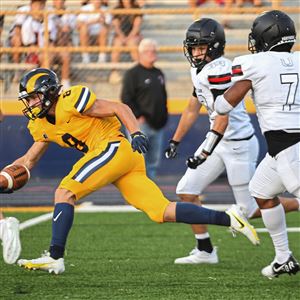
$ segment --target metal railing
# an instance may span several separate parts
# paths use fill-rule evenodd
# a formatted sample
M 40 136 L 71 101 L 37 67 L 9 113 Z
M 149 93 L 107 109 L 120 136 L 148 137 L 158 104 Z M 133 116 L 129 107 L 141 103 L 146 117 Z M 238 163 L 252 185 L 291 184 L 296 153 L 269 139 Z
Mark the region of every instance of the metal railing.
M 129 52 L 134 48 L 125 46 L 119 47 L 107 46 L 103 47 L 99 46 L 53 46 L 49 44 L 48 16 L 54 14 L 73 14 L 77 15 L 83 12 L 77 9 L 75 10 L 45 10 L 41 12 L 30 13 L 26 12 L 21 12 L 9 10 L 0 11 L 0 15 L 5 15 L 5 16 L 21 14 L 34 15 L 42 15 L 44 20 L 44 46 L 42 47 L 35 46 L 25 47 L 0 47 L 0 54 L 9 53 L 29 53 L 34 52 L 43 53 L 43 64 L 45 67 L 49 67 L 49 54 L 54 53 L 69 52 L 67 53 L 98 52 L 102 52 L 109 53 L 115 50 L 123 52 Z M 224 7 L 202 7 L 194 9 L 190 8 L 183 8 L 145 9 L 111 9 L 104 11 L 99 10 L 93 11 L 84 11 L 84 14 L 107 13 L 114 15 L 131 14 L 154 15 L 192 15 L 194 18 L 198 18 L 202 15 L 216 14 L 225 15 L 238 16 L 242 14 L 247 15 L 252 14 L 256 15 L 271 8 L 268 6 L 264 7 L 234 7 L 225 5 Z M 281 10 L 287 13 L 300 14 L 300 7 L 298 6 L 289 7 L 281 6 L 281 1 L 274 0 L 271 7 Z M 169 52 L 182 52 L 182 46 L 167 45 L 158 47 L 158 51 L 162 53 Z M 248 49 L 246 45 L 236 44 L 226 45 L 226 52 L 244 52 Z M 296 49 L 299 49 L 299 45 L 296 45 Z

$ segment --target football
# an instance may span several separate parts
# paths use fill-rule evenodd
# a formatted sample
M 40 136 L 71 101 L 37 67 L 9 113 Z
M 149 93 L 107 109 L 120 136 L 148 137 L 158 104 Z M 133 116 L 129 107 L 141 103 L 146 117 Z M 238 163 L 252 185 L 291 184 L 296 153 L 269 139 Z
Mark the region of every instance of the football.
M 26 166 L 22 165 L 7 165 L 0 173 L 0 188 L 4 190 L 13 190 L 13 191 L 17 190 L 21 188 L 27 183 L 30 178 L 30 172 Z

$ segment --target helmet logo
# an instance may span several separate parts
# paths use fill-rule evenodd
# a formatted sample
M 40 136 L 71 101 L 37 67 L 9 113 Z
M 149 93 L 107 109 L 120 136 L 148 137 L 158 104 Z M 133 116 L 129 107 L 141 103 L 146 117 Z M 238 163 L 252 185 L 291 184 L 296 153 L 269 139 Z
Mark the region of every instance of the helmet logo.
M 213 45 L 214 48 L 218 48 L 220 44 L 221 43 L 217 42 Z
M 289 41 L 294 42 L 295 40 L 295 36 L 293 35 L 289 36 L 286 36 L 282 37 L 282 41 L 287 42 Z

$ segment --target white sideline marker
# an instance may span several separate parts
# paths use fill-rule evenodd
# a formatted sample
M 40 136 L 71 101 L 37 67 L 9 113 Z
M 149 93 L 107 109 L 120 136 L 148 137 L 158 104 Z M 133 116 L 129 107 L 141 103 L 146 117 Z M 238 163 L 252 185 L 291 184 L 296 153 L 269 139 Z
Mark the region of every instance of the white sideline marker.
M 130 205 L 93 205 L 92 202 L 85 202 L 76 208 L 76 213 L 85 213 L 108 212 L 142 212 Z M 25 229 L 46 221 L 51 220 L 52 216 L 53 216 L 53 212 L 44 214 L 34 218 L 25 221 L 20 224 L 20 231 Z M 204 207 L 209 208 L 220 210 L 225 210 L 232 205 L 226 205 L 218 204 L 216 205 L 203 205 Z M 292 227 L 287 229 L 288 232 L 300 232 L 300 227 Z M 262 233 L 268 232 L 266 228 L 256 228 L 256 231 Z

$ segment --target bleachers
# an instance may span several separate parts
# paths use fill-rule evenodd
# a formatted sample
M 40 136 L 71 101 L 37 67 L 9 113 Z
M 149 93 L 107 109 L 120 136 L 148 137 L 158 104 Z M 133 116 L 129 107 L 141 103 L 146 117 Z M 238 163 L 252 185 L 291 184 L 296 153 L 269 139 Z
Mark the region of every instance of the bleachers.
M 239 13 L 232 7 L 231 12 L 221 13 L 223 8 L 214 8 L 214 2 L 210 1 L 199 9 L 192 11 L 187 7 L 187 0 L 146 0 L 146 4 L 142 31 L 143 37 L 150 37 L 156 39 L 160 46 L 158 66 L 162 68 L 166 75 L 167 79 L 167 85 L 169 98 L 185 98 L 189 97 L 191 89 L 191 85 L 189 77 L 189 65 L 182 53 L 182 44 L 187 26 L 196 18 L 200 16 L 204 17 L 206 16 L 214 18 L 221 22 L 228 21 L 230 25 L 230 29 L 226 29 L 227 43 L 226 56 L 230 58 L 242 54 L 247 53 L 247 37 L 250 26 L 257 13 L 257 12 L 271 8 L 281 3 L 291 14 L 299 29 L 299 7 L 295 5 L 298 0 L 292 1 L 287 0 L 279 1 L 265 1 L 266 7 L 255 9 L 248 6 Z M 107 81 L 111 69 L 116 67 L 122 71 L 125 70 L 133 64 L 128 61 L 129 56 L 125 54 L 122 62 L 116 65 L 111 63 L 95 63 L 97 48 L 88 48 L 93 51 L 92 60 L 91 64 L 82 64 L 80 58 L 80 48 L 72 53 L 72 83 L 81 83 L 89 85 L 101 96 L 116 99 L 119 97 L 120 85 L 110 85 Z M 15 65 L 4 60 L 5 55 L 2 55 L 2 61 L 0 66 L 0 70 L 6 82 L 1 84 L 1 98 L 6 99 L 15 98 L 17 85 L 10 82 L 11 74 L 17 69 L 23 70 L 31 68 L 33 65 L 21 64 Z M 18 6 L 30 1 L 10 1 L 1 1 L 1 11 L 15 11 Z M 2 42 L 6 39 L 9 28 L 13 19 L 13 15 L 6 16 Z M 76 0 L 67 0 L 66 4 L 69 10 L 78 10 L 80 7 L 80 1 Z M 117 0 L 110 0 L 110 9 L 114 6 Z M 74 32 L 75 38 L 78 42 L 78 36 Z M 110 54 L 111 47 L 106 49 Z M 110 41 L 112 36 L 111 31 Z

